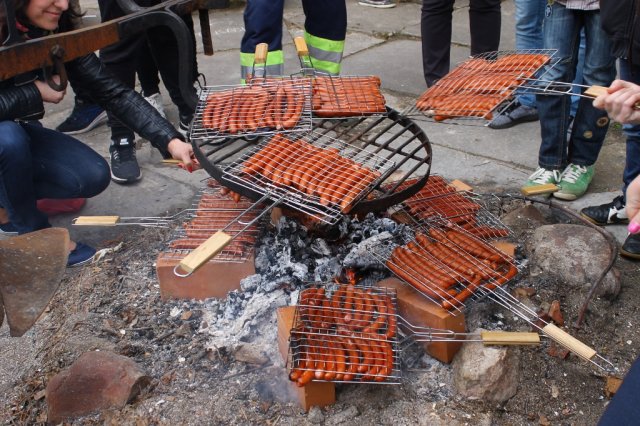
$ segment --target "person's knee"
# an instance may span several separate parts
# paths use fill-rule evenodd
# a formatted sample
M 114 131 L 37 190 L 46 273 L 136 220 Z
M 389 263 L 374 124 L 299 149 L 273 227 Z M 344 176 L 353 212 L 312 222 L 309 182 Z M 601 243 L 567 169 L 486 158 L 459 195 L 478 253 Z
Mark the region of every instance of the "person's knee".
M 92 197 L 101 193 L 107 188 L 110 182 L 110 169 L 108 163 L 102 159 L 99 159 L 91 169 L 91 173 L 88 174 L 85 184 L 85 188 L 88 193 L 86 197 Z

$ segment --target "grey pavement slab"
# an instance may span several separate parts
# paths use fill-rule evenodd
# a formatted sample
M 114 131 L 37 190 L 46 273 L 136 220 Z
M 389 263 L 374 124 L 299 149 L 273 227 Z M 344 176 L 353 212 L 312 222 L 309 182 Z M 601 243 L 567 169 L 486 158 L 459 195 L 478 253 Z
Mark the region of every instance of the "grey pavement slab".
M 377 75 L 381 77 L 383 91 L 389 105 L 401 111 L 412 104 L 426 88 L 422 74 L 420 31 L 420 1 L 400 2 L 396 8 L 383 10 L 359 6 L 356 0 L 347 0 L 348 16 L 348 30 L 343 65 L 343 75 Z M 456 125 L 430 122 L 420 115 L 412 115 L 413 120 L 424 129 L 433 146 L 432 171 L 451 179 L 462 179 L 480 190 L 490 192 L 516 192 L 527 177 L 536 167 L 540 136 L 538 123 L 529 123 L 498 131 L 486 127 L 479 120 L 469 125 Z M 134 185 L 126 186 L 111 184 L 104 193 L 88 201 L 82 215 L 161 216 L 189 207 L 207 175 L 203 170 L 190 174 L 174 167 L 162 166 L 159 154 L 147 143 L 137 152 L 143 172 L 143 179 Z M 199 69 L 206 77 L 208 85 L 234 85 L 239 83 L 239 46 L 244 30 L 242 2 L 234 2 L 232 8 L 210 11 L 215 55 L 203 56 L 201 41 L 197 46 Z M 610 133 L 596 166 L 596 175 L 590 191 L 583 199 L 567 204 L 577 211 L 586 205 L 610 201 L 619 189 L 624 159 L 624 140 L 618 128 Z M 283 41 L 287 74 L 298 72 L 299 66 L 292 38 L 303 33 L 304 17 L 300 0 L 287 0 L 285 4 Z M 456 1 L 454 14 L 451 61 L 454 65 L 469 57 L 468 1 Z M 121 232 L 136 232 L 130 228 L 115 227 L 111 228 L 74 228 L 71 233 L 74 237 L 102 247 Z M 514 48 L 513 1 L 503 1 L 500 49 L 507 50 Z M 110 133 L 105 125 L 77 137 L 107 158 Z M 59 105 L 47 105 L 45 124 L 53 128 L 69 114 L 74 103 L 70 89 L 69 94 Z M 163 91 L 165 109 L 170 120 L 177 123 L 177 110 Z M 73 215 L 56 217 L 53 223 L 68 227 Z M 626 235 L 624 227 L 612 227 L 619 240 Z M 94 1 L 84 1 L 90 13 L 97 14 Z

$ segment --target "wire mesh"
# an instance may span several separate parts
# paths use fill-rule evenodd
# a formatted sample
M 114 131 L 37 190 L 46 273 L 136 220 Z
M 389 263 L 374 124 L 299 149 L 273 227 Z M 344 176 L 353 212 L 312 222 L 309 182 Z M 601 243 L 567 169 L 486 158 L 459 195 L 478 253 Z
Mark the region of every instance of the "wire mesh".
M 436 175 L 431 175 L 425 186 L 413 196 L 405 200 L 393 210 L 394 217 L 411 226 L 414 222 L 418 225 L 434 221 L 438 223 L 446 220 L 454 223 L 480 239 L 487 240 L 510 237 L 512 233 L 510 229 L 499 220 L 487 207 L 486 197 L 480 196 L 469 191 L 462 191 L 450 184 L 443 177 Z M 407 181 L 401 185 L 411 185 L 412 181 Z
M 307 78 L 253 78 L 245 85 L 212 86 L 203 88 L 190 130 L 191 141 L 208 141 L 214 139 L 234 137 L 270 135 L 280 132 L 309 132 L 312 127 L 311 102 L 311 81 Z
M 373 254 L 397 276 L 430 300 L 455 314 L 463 309 L 469 300 L 480 298 L 492 293 L 517 275 L 519 265 L 515 260 L 451 222 L 433 222 L 419 228 L 413 240 L 405 241 L 403 245 L 391 244 L 379 247 Z
M 422 114 L 426 117 L 435 121 L 466 120 L 471 119 L 491 120 L 496 112 L 500 112 L 512 102 L 520 87 L 527 84 L 541 72 L 546 64 L 550 64 L 556 51 L 549 49 L 536 49 L 532 50 L 498 51 L 475 56 L 462 63 L 428 89 L 418 98 L 413 112 L 417 115 Z
M 380 288 L 362 288 L 349 283 L 336 286 L 320 285 L 304 289 L 300 294 L 290 338 L 289 353 L 290 379 L 302 387 L 311 380 L 358 383 L 399 384 L 401 375 L 399 356 L 396 304 L 396 295 L 392 289 Z
M 252 149 L 244 153 L 239 159 L 223 169 L 223 178 L 259 194 L 279 199 L 287 206 L 330 224 L 337 223 L 350 208 L 362 198 L 379 182 L 385 179 L 394 166 L 394 162 L 383 158 L 372 152 L 330 137 L 321 133 L 312 132 L 304 135 L 278 134 L 262 141 Z
M 261 227 L 257 223 L 244 230 L 245 222 L 235 222 L 228 226 L 241 213 L 246 211 L 253 203 L 245 198 L 234 200 L 227 190 L 210 178 L 206 187 L 201 190 L 197 197 L 197 201 L 188 209 L 189 215 L 184 217 L 184 222 L 172 232 L 167 248 L 161 255 L 164 258 L 181 260 L 201 245 L 211 236 L 220 230 L 226 228 L 226 232 L 234 236 L 233 240 L 219 253 L 210 260 L 210 262 L 225 263 L 234 262 L 241 263 L 246 261 L 252 254 L 257 239 L 261 231 Z M 252 211 L 243 216 L 243 221 L 248 222 L 258 214 Z
M 386 114 L 386 101 L 380 89 L 381 81 L 378 76 L 324 76 L 318 75 L 312 79 L 312 109 L 314 117 L 326 119 L 337 119 L 353 117 Z

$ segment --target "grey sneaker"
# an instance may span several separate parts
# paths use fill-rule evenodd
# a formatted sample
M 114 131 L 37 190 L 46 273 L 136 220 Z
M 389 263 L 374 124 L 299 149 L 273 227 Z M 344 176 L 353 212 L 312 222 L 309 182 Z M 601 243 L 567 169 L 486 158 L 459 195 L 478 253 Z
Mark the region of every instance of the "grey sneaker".
M 529 106 L 522 105 L 516 102 L 513 107 L 509 109 L 504 113 L 496 116 L 487 126 L 493 129 L 506 129 L 522 123 L 536 121 L 539 119 L 537 109 Z
M 162 96 L 160 92 L 154 94 L 147 97 L 145 96 L 144 98 L 150 105 L 154 107 L 163 118 L 167 118 L 164 110 Z
M 396 6 L 396 5 L 397 4 L 390 0 L 360 0 L 358 4 L 365 6 L 368 6 L 378 8 L 392 8 Z

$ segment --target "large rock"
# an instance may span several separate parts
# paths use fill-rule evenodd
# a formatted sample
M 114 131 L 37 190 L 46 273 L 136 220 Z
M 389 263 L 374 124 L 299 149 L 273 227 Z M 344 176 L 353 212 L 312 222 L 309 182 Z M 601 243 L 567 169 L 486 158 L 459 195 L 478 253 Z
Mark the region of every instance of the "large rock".
M 515 395 L 518 387 L 518 374 L 519 360 L 513 347 L 484 346 L 481 342 L 466 342 L 456 356 L 452 365 L 453 369 L 453 378 L 454 385 L 460 395 L 472 399 L 478 399 L 495 403 L 503 403 Z
M 530 271 L 532 275 L 550 274 L 562 280 L 569 286 L 580 290 L 577 294 L 584 295 L 588 291 L 607 265 L 609 257 L 609 246 L 605 238 L 597 231 L 586 226 L 567 224 L 544 225 L 536 229 L 527 248 L 530 254 L 531 264 Z M 620 290 L 620 272 L 613 267 L 606 276 L 596 292 L 596 296 L 616 296 Z
M 109 352 L 96 351 L 85 353 L 66 370 L 61 372 L 51 379 L 46 390 L 46 396 L 48 407 L 48 422 L 56 424 L 68 419 L 72 419 L 108 408 L 121 408 L 139 394 L 141 390 L 150 383 L 150 379 L 138 366 L 132 359 Z
M 540 210 L 534 206 L 529 204 L 516 209 L 501 217 L 501 221 L 508 227 L 514 230 L 530 230 L 538 227 L 547 224 L 548 222 Z

